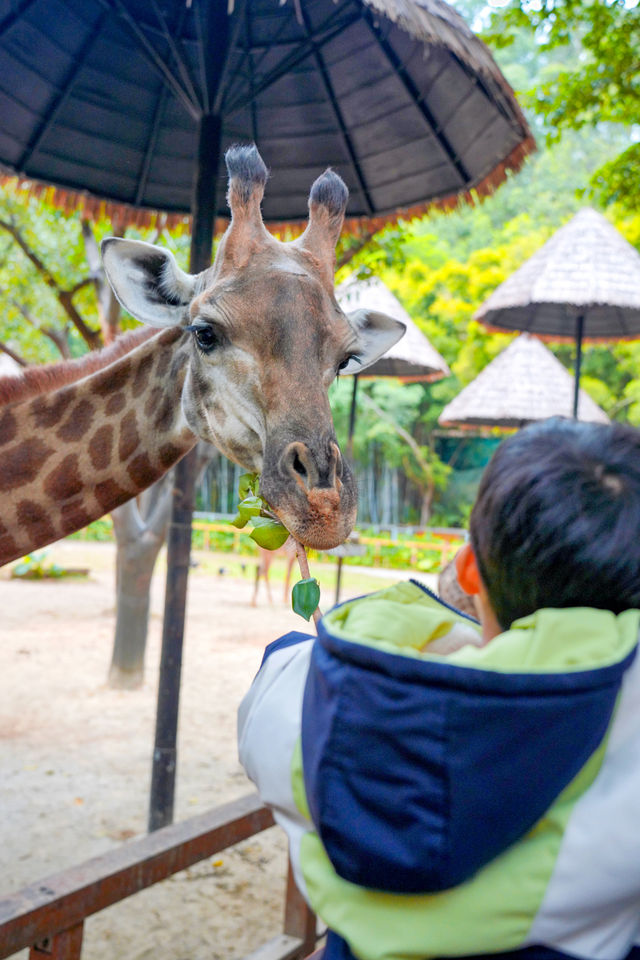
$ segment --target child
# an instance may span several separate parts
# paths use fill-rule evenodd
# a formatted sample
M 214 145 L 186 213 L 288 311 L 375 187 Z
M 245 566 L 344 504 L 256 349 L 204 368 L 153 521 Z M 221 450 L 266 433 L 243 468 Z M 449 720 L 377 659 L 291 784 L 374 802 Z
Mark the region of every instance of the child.
M 640 658 L 636 658 L 640 618 L 640 432 L 620 425 L 585 424 L 556 418 L 524 429 L 503 442 L 485 472 L 471 520 L 471 541 L 457 559 L 460 583 L 479 601 L 480 628 L 411 581 L 337 607 L 321 620 L 316 641 L 296 632 L 272 644 L 239 713 L 240 756 L 247 772 L 289 835 L 291 856 L 299 887 L 330 930 L 324 960 L 424 960 L 428 958 L 490 956 L 539 960 L 573 957 L 601 960 L 640 959 Z

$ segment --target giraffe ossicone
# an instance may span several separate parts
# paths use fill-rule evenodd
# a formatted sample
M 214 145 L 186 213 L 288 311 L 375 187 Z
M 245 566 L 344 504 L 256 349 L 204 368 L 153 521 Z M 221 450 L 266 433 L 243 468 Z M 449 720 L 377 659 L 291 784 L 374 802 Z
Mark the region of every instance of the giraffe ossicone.
M 308 227 L 296 241 L 282 242 L 266 231 L 259 208 L 268 174 L 255 146 L 233 148 L 226 153 L 231 221 L 211 267 L 195 277 L 181 270 L 169 250 L 139 241 L 112 238 L 103 242 L 103 259 L 109 280 L 121 304 L 136 318 L 163 331 L 149 338 L 136 337 L 136 346 L 122 355 L 108 351 L 83 365 L 58 364 L 49 376 L 31 376 L 0 391 L 0 563 L 5 563 L 88 524 L 148 487 L 202 438 L 249 471 L 261 473 L 261 493 L 291 533 L 304 544 L 321 549 L 337 545 L 347 537 L 356 518 L 356 483 L 337 446 L 328 399 L 328 387 L 338 372 L 353 373 L 370 365 L 404 334 L 403 324 L 374 310 L 344 314 L 334 296 L 335 247 L 343 222 L 348 194 L 340 176 L 329 170 L 316 180 L 310 191 Z

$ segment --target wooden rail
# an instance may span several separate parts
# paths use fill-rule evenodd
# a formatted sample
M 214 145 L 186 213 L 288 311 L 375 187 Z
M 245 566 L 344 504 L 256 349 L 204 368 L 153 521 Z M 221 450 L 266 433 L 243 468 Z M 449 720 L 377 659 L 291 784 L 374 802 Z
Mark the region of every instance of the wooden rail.
M 0 958 L 5 958 L 24 948 L 30 948 L 29 960 L 76 960 L 80 958 L 85 918 L 274 825 L 272 814 L 261 802 L 256 794 L 251 794 L 185 821 L 171 825 L 26 887 L 14 894 L 0 900 Z M 315 917 L 297 890 L 289 866 L 283 934 L 258 948 L 251 956 L 252 960 L 291 960 L 308 956 L 314 950 L 316 939 Z

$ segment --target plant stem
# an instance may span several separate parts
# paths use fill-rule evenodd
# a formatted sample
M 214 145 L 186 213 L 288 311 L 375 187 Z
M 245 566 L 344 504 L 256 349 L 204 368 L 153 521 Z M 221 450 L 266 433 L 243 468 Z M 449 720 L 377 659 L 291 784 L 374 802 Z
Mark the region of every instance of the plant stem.
M 301 575 L 303 579 L 309 579 L 311 578 L 306 551 L 304 545 L 292 537 L 296 550 L 296 555 Z M 317 623 L 322 616 L 322 612 L 318 606 L 312 615 L 317 629 Z

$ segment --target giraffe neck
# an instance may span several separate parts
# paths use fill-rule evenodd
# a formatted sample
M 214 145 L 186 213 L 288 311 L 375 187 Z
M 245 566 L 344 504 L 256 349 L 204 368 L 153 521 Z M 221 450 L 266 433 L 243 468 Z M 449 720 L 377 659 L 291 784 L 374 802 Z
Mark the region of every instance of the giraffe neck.
M 186 359 L 180 342 L 183 331 L 174 327 L 148 340 L 116 361 L 78 381 L 0 408 L 0 564 L 6 563 L 86 526 L 151 485 L 196 443 L 196 438 L 186 425 L 180 406 Z

